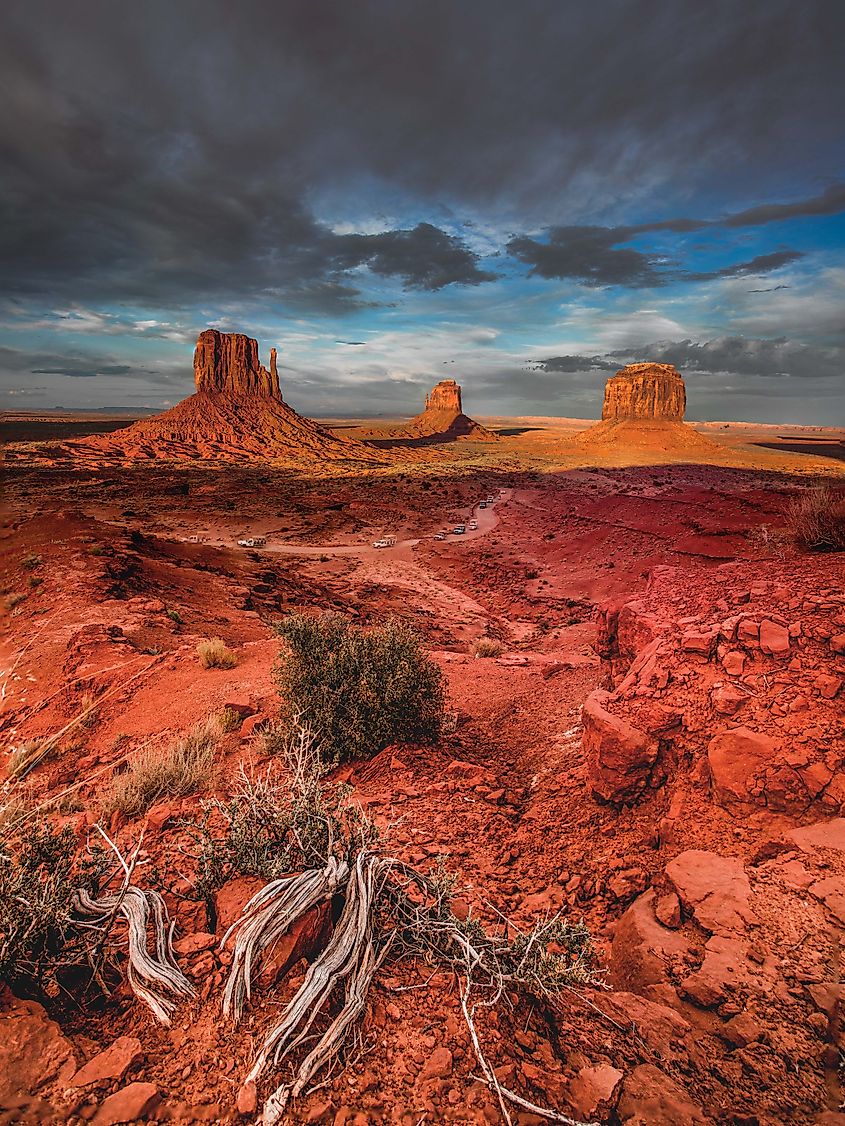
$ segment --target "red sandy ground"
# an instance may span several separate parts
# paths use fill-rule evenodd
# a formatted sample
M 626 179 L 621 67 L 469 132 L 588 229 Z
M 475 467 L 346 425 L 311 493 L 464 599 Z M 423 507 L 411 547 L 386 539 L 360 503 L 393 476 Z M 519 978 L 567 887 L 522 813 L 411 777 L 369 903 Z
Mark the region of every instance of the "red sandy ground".
M 803 554 L 778 535 L 795 489 L 824 474 L 841 484 L 843 463 L 740 444 L 722 446 L 710 465 L 643 462 L 642 451 L 585 455 L 561 427 L 511 419 L 502 429 L 527 430 L 487 451 L 445 451 L 364 475 L 293 474 L 282 466 L 72 464 L 22 446 L 10 476 L 2 561 L 4 590 L 26 595 L 5 618 L 2 732 L 6 747 L 58 730 L 74 715 L 85 691 L 108 692 L 94 726 L 64 744 L 26 782 L 27 799 L 39 803 L 82 781 L 60 807 L 83 847 L 113 767 L 137 746 L 161 743 L 234 698 L 272 716 L 276 707 L 271 671 L 278 645 L 267 622 L 292 607 L 335 608 L 364 623 L 398 612 L 418 623 L 446 675 L 458 727 L 436 747 L 394 747 L 349 771 L 356 798 L 384 830 L 387 849 L 424 869 L 441 853 L 461 875 L 461 905 L 492 921 L 501 910 L 520 926 L 561 907 L 589 923 L 609 986 L 480 1016 L 481 1039 L 501 1081 L 530 1099 L 576 1117 L 627 1124 L 840 1124 L 839 941 L 845 918 L 845 841 L 838 784 L 845 748 L 842 726 L 845 660 L 835 641 L 845 630 L 845 569 L 842 557 Z M 210 945 L 179 956 L 201 995 L 162 1030 L 127 992 L 82 1011 L 54 1001 L 44 1010 L 6 995 L 0 1010 L 0 1121 L 81 1122 L 94 1118 L 109 1093 L 137 1080 L 153 1084 L 162 1098 L 155 1115 L 174 1122 L 237 1122 L 236 1094 L 261 1034 L 303 974 L 301 964 L 282 984 L 259 994 L 239 1028 L 224 1023 L 219 1008 L 227 956 Z M 455 980 L 425 965 L 387 966 L 372 994 L 359 1047 L 346 1070 L 292 1107 L 288 1122 L 494 1123 L 501 1120 L 495 1099 L 481 1081 L 461 1016 Z M 595 764 L 582 744 L 582 705 L 596 689 L 612 690 L 606 713 L 648 731 L 681 715 L 635 801 L 617 805 L 595 798 Z M 742 726 L 773 739 L 776 801 L 750 792 L 732 809 L 717 800 L 708 766 L 708 741 Z M 145 819 L 111 827 L 127 849 L 146 827 L 141 863 L 182 871 L 180 817 L 197 813 L 200 795 L 154 808 Z M 742 676 L 725 672 L 719 631 L 732 616 L 800 626 L 781 655 L 747 645 Z M 126 1074 L 82 1090 L 72 1086 L 74 1070 L 122 1035 L 140 1039 L 141 1055 Z M 238 770 L 270 767 L 260 739 L 228 735 L 218 762 L 217 793 L 226 794 Z M 475 501 L 501 489 L 505 498 L 479 517 L 479 535 L 438 542 L 430 534 L 468 515 Z M 200 669 L 195 644 L 215 635 L 237 650 L 240 663 L 230 671 Z M 223 928 L 195 902 L 174 900 L 181 935 Z M 468 645 L 484 633 L 503 640 L 501 660 L 473 660 Z M 744 694 L 736 713 L 716 710 L 726 684 Z M 249 552 L 234 543 L 247 532 L 269 534 L 267 548 Z M 712 653 L 689 647 L 691 636 L 715 630 Z M 653 639 L 660 659 L 645 672 L 636 659 Z M 624 627 L 611 627 L 606 612 L 633 603 Z M 368 545 L 389 530 L 401 545 L 385 552 Z M 231 887 L 219 903 L 222 917 L 239 898 Z M 43 560 L 34 572 L 22 566 L 33 551 Z M 522 1126 L 545 1120 L 513 1110 Z

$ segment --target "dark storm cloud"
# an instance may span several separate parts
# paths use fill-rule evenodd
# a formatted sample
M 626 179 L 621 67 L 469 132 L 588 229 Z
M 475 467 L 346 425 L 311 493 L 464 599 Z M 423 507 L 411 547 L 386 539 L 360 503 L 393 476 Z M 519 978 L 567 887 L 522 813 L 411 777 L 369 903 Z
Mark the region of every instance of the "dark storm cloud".
M 620 245 L 643 231 L 670 229 L 669 223 L 636 228 L 562 227 L 550 229 L 545 242 L 524 236 L 515 237 L 508 242 L 507 249 L 516 258 L 530 266 L 529 274 L 543 278 L 570 279 L 588 286 L 618 285 L 633 288 L 656 287 L 680 281 L 696 282 L 725 278 L 766 274 L 798 260 L 804 254 L 794 250 L 784 250 L 756 256 L 752 260 L 733 264 L 710 271 L 693 271 L 681 269 L 666 260 L 664 256 L 648 254 L 636 249 Z
M 628 362 L 642 362 L 649 360 L 674 364 L 679 370 L 708 374 L 725 373 L 766 377 L 789 376 L 797 380 L 838 379 L 845 377 L 845 346 L 823 347 L 807 345 L 783 338 L 771 339 L 756 339 L 737 336 L 723 336 L 709 341 L 700 343 L 687 340 L 672 342 L 659 342 L 633 350 L 622 350 L 612 353 Z
M 469 251 L 461 241 L 428 223 L 421 223 L 411 230 L 391 231 L 367 235 L 350 235 L 336 239 L 340 245 L 336 260 L 339 269 L 367 264 L 373 272 L 382 276 L 400 276 L 408 288 L 437 290 L 451 284 L 475 285 L 495 279 L 495 274 L 478 269 L 478 256 Z
M 659 261 L 635 249 L 617 246 L 629 238 L 626 228 L 615 229 L 592 227 L 558 227 L 548 231 L 548 242 L 543 242 L 524 236 L 513 238 L 506 244 L 509 253 L 530 267 L 530 274 L 544 278 L 573 279 L 592 286 L 621 285 L 632 287 L 645 287 L 665 284 L 666 280 L 659 271 Z
M 616 370 L 618 363 L 610 361 L 600 356 L 564 355 L 560 356 L 550 357 L 532 364 L 532 368 L 550 372 L 574 373 L 592 370 Z
M 33 387 L 33 376 L 55 375 L 77 379 L 86 379 L 107 376 L 141 380 L 160 389 L 172 387 L 181 388 L 185 383 L 183 364 L 177 367 L 157 366 L 133 366 L 119 362 L 115 358 L 99 356 L 88 349 L 75 349 L 62 352 L 33 351 L 8 347 L 0 347 L 0 370 L 7 381 L 16 383 L 15 393 L 22 393 Z
M 837 184 L 831 186 L 819 195 L 808 200 L 784 204 L 765 204 L 750 208 L 728 217 L 722 221 L 725 226 L 755 226 L 795 218 L 831 215 L 837 214 L 845 210 L 845 184 Z
M 141 5 L 11 0 L 5 4 L 0 49 L 6 111 L 1 138 L 4 172 L 0 193 L 3 217 L 1 285 L 16 294 L 163 305 L 264 296 L 329 312 L 368 305 L 361 268 L 419 290 L 480 283 L 490 279 L 468 247 L 435 225 L 410 223 L 373 235 L 337 235 L 313 216 L 319 198 L 343 202 L 356 182 L 401 191 L 426 204 L 522 215 L 550 224 L 572 215 L 615 213 L 619 199 L 678 179 L 725 189 L 725 198 L 744 199 L 762 183 L 785 188 L 795 167 L 813 184 L 831 174 L 827 153 L 842 139 L 833 105 L 842 103 L 842 6 L 820 2 L 715 0 L 702 8 L 608 0 L 592 5 L 500 0 L 364 0 L 356 5 L 305 0 L 179 0 L 149 0 Z M 616 245 L 608 235 L 571 233 L 556 254 L 516 243 L 525 260 L 543 276 L 572 276 L 589 284 L 648 285 L 659 269 L 649 255 Z M 840 187 L 806 203 L 766 205 L 735 214 L 725 224 L 739 226 L 803 214 L 829 214 L 841 204 Z M 678 219 L 652 230 L 694 231 L 697 221 Z M 591 60 L 589 82 L 574 58 Z
M 802 344 L 785 338 L 757 339 L 738 336 L 723 336 L 706 342 L 695 342 L 689 339 L 678 341 L 661 341 L 638 347 L 617 349 L 602 356 L 575 355 L 551 357 L 531 363 L 534 368 L 545 372 L 582 373 L 598 370 L 614 371 L 628 363 L 644 362 L 671 363 L 681 371 L 708 375 L 725 374 L 767 377 L 787 376 L 800 380 L 845 379 L 845 346 L 821 347 Z
M 749 276 L 757 276 L 768 273 L 781 268 L 798 260 L 804 256 L 802 252 L 794 251 L 780 251 L 757 256 L 750 261 L 731 265 L 717 270 L 685 274 L 684 280 L 698 281 Z

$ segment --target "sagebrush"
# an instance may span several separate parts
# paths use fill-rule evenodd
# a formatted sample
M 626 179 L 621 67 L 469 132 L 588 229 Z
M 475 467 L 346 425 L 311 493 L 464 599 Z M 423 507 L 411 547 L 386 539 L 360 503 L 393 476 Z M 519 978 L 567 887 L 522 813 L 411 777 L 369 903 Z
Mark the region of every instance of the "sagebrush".
M 224 733 L 219 716 L 213 715 L 197 725 L 163 749 L 144 748 L 130 759 L 127 770 L 115 776 L 103 800 L 104 812 L 111 813 L 118 811 L 130 818 L 140 816 L 159 800 L 185 796 L 202 788 L 210 781 L 214 760 L 214 752 Z
M 845 551 L 845 495 L 837 493 L 827 485 L 816 485 L 792 501 L 787 511 L 787 523 L 795 542 L 809 550 L 818 551 Z
M 206 669 L 218 668 L 223 669 L 230 669 L 235 667 L 238 662 L 237 654 L 230 649 L 221 638 L 215 638 L 200 642 L 197 646 L 197 653 L 202 667 Z
M 370 757 L 394 742 L 429 742 L 439 737 L 446 699 L 441 671 L 424 650 L 422 638 L 410 625 L 395 619 L 367 629 L 353 625 L 339 614 L 325 614 L 315 617 L 295 613 L 276 624 L 275 628 L 286 643 L 275 666 L 275 676 L 280 692 L 284 717 L 302 716 L 319 738 L 327 761 L 334 762 Z

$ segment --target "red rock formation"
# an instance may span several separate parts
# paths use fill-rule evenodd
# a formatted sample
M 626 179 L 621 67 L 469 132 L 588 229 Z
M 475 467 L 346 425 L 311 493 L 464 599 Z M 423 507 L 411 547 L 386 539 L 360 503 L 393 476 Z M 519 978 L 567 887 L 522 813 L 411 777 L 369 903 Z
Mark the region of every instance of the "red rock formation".
M 241 333 L 222 333 L 214 329 L 207 329 L 199 334 L 194 356 L 194 372 L 197 392 L 241 395 L 256 394 L 281 398 L 276 367 L 276 349 L 271 350 L 269 371 L 260 364 L 257 341 Z
M 635 461 L 645 462 L 657 455 L 676 454 L 678 458 L 688 459 L 697 453 L 711 456 L 719 450 L 718 445 L 683 422 L 686 402 L 685 388 L 682 376 L 671 364 L 641 363 L 625 366 L 607 381 L 601 421 L 578 436 L 578 440 L 587 445 L 621 453 Z
M 372 449 L 334 434 L 301 415 L 285 403 L 280 392 L 275 349 L 270 351 L 269 370 L 259 362 L 257 341 L 239 333 L 223 333 L 210 328 L 199 334 L 194 359 L 196 393 L 166 412 L 107 435 L 83 439 L 68 445 L 75 455 L 123 459 L 202 459 L 236 461 L 284 458 L 288 461 L 311 462 L 316 460 L 373 462 L 378 457 Z
M 461 386 L 454 379 L 446 379 L 439 382 L 426 397 L 424 411 L 413 418 L 403 426 L 384 431 L 369 430 L 365 432 L 367 437 L 376 437 L 392 440 L 407 439 L 426 442 L 451 441 L 462 439 L 481 441 L 497 441 L 499 436 L 488 430 L 462 412 Z
M 673 365 L 653 363 L 628 364 L 607 381 L 602 412 L 602 420 L 613 420 L 660 419 L 680 422 L 684 418 L 686 398 L 683 378 Z
M 426 397 L 425 405 L 426 411 L 447 412 L 454 415 L 462 414 L 461 388 L 454 379 L 447 379 L 439 382 Z

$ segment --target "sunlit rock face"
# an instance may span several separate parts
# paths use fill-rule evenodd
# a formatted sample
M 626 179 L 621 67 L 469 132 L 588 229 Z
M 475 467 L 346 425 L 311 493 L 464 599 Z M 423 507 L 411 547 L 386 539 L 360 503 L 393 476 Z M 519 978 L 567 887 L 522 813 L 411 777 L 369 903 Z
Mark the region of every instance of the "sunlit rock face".
M 683 421 L 686 401 L 684 380 L 674 365 L 653 363 L 628 364 L 607 381 L 602 412 L 602 420 L 656 420 Z
M 223 333 L 214 329 L 208 329 L 199 334 L 194 355 L 194 371 L 197 392 L 237 395 L 258 394 L 281 399 L 276 366 L 276 349 L 271 349 L 269 370 L 260 364 L 257 341 L 241 333 Z
M 426 397 L 426 410 L 446 412 L 457 415 L 462 413 L 461 389 L 455 380 L 447 379 L 439 382 Z

